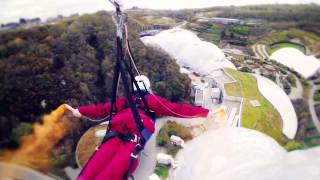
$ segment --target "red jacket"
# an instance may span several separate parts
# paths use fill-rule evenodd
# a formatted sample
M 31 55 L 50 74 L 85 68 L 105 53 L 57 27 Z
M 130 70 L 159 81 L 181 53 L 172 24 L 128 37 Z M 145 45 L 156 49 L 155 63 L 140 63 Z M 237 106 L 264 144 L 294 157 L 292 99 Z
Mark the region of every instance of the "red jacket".
M 146 96 L 147 102 L 151 110 L 155 111 L 156 114 L 160 116 L 170 116 L 186 118 L 197 117 L 206 117 L 209 111 L 209 110 L 200 107 L 194 106 L 187 104 L 181 104 L 173 103 L 159 96 L 152 94 Z M 124 133 L 128 131 L 135 134 L 140 135 L 138 132 L 136 123 L 133 114 L 130 109 L 126 104 L 126 97 L 121 97 L 116 103 L 119 112 L 113 117 L 111 131 L 119 131 L 120 133 Z M 82 115 L 93 118 L 102 118 L 105 116 L 110 114 L 111 103 L 102 104 L 85 106 L 80 107 L 79 111 Z M 155 124 L 151 118 L 145 114 L 143 110 L 138 109 L 140 116 L 143 121 L 144 127 L 153 133 L 155 130 Z
M 118 138 L 112 138 L 103 144 L 89 162 L 78 180 L 122 180 L 126 172 L 127 174 L 131 161 L 132 153 L 136 147 L 136 143 L 132 142 L 123 142 Z M 163 115 L 181 117 L 206 117 L 209 110 L 187 104 L 178 104 L 170 102 L 165 99 L 155 95 L 151 94 L 146 96 L 146 99 L 150 108 L 158 115 Z M 111 126 L 111 131 L 118 131 L 122 133 L 130 132 L 142 137 L 140 133 L 138 133 L 137 126 L 133 114 L 128 106 L 126 106 L 126 100 L 124 96 L 118 100 L 116 104 L 119 111 L 113 118 Z M 93 105 L 80 107 L 79 110 L 82 115 L 94 118 L 102 118 L 105 116 L 110 114 L 110 109 L 111 103 L 105 103 L 107 104 Z M 145 128 L 149 130 L 152 134 L 155 130 L 155 124 L 153 120 L 145 114 L 143 110 L 138 109 Z M 133 173 L 139 163 L 139 159 L 136 159 L 132 168 L 131 169 Z

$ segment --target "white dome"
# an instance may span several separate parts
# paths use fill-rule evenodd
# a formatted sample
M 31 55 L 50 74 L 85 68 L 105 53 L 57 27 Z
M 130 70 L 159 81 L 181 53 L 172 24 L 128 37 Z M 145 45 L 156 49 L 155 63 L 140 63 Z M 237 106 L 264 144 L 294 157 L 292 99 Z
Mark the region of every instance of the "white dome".
M 266 180 L 289 179 L 293 180 L 308 179 L 320 179 L 320 159 L 315 157 L 320 157 L 320 148 L 314 148 L 309 150 L 288 152 L 284 149 L 274 140 L 268 136 L 257 131 L 243 128 L 223 128 L 218 130 L 208 132 L 196 138 L 187 144 L 184 150 L 178 154 L 179 166 L 173 174 L 172 172 L 169 179 L 178 180 L 192 180 L 196 179 L 207 180 L 217 179 L 222 180 Z
M 207 74 L 217 69 L 226 67 L 230 68 L 235 69 L 235 67 L 230 61 L 226 59 L 224 53 L 215 45 L 209 42 L 203 41 L 190 31 L 178 28 L 168 30 L 164 31 L 154 36 L 147 36 L 140 39 L 147 45 L 158 47 L 168 53 L 172 57 L 176 59 L 179 64 L 183 66 L 187 66 L 201 73 Z
M 320 60 L 317 59 L 313 56 L 307 56 L 300 51 L 294 48 L 283 48 L 276 51 L 271 55 L 270 59 L 272 59 L 290 68 L 291 68 L 300 74 L 305 78 L 308 78 L 314 75 L 320 68 Z

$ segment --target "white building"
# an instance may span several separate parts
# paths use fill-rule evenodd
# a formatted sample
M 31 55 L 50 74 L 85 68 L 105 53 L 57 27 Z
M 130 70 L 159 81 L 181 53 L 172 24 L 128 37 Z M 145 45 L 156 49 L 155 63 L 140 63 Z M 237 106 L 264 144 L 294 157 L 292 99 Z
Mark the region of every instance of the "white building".
M 199 106 L 203 106 L 203 101 L 204 97 L 202 96 L 204 96 L 203 91 L 203 89 L 198 88 L 196 89 L 195 90 L 195 105 Z
M 170 138 L 172 144 L 178 146 L 184 147 L 184 140 L 180 137 L 174 135 L 173 134 Z
M 205 17 L 201 17 L 196 21 L 206 23 L 213 23 L 228 24 L 240 24 L 241 22 L 242 21 L 238 19 L 226 18 L 215 17 L 211 18 Z
M 166 154 L 161 153 L 157 154 L 157 162 L 158 164 L 167 165 L 172 165 L 174 164 L 174 160 L 172 156 L 167 154 Z
M 221 94 L 221 90 L 218 88 L 212 88 L 212 93 L 211 98 L 218 99 L 219 99 Z
M 151 174 L 153 175 L 149 176 L 149 180 L 161 180 L 159 176 L 156 174 Z

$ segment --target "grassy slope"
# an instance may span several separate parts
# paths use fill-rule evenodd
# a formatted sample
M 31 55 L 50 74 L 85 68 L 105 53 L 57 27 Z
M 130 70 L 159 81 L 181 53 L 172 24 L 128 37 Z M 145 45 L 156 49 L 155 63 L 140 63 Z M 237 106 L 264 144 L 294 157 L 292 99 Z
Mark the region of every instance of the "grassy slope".
M 256 78 L 248 74 L 233 70 L 229 69 L 225 70 L 238 81 L 242 84 L 242 91 L 239 83 L 233 83 L 225 85 L 225 89 L 228 95 L 235 96 L 242 96 L 244 99 L 244 104 L 242 118 L 244 128 L 245 127 L 257 130 L 267 134 L 277 140 L 280 144 L 284 145 L 285 141 L 285 138 L 281 131 L 282 127 L 281 119 L 280 115 L 276 109 L 272 105 L 272 104 L 267 101 L 267 99 L 262 96 L 258 90 Z M 261 107 L 254 107 L 250 104 L 250 100 L 257 100 L 261 103 Z

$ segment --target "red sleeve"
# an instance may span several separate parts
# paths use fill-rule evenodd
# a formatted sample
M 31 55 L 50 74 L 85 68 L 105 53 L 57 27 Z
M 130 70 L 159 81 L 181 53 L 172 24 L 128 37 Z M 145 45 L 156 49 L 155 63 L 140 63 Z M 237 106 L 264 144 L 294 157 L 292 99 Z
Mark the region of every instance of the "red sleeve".
M 150 108 L 151 109 L 157 113 L 155 114 L 161 115 L 179 117 L 185 118 L 200 117 L 207 117 L 209 110 L 201 107 L 195 106 L 188 104 L 181 104 L 173 103 L 159 96 L 153 95 L 155 94 L 151 94 L 147 96 L 148 104 Z
M 102 118 L 106 116 L 110 115 L 111 103 L 106 103 L 104 104 L 90 105 L 86 106 L 82 106 L 78 108 L 78 109 L 81 114 L 81 115 L 93 118 Z M 118 110 L 122 110 L 125 106 L 125 101 L 126 101 L 125 97 L 121 97 L 116 103 Z

